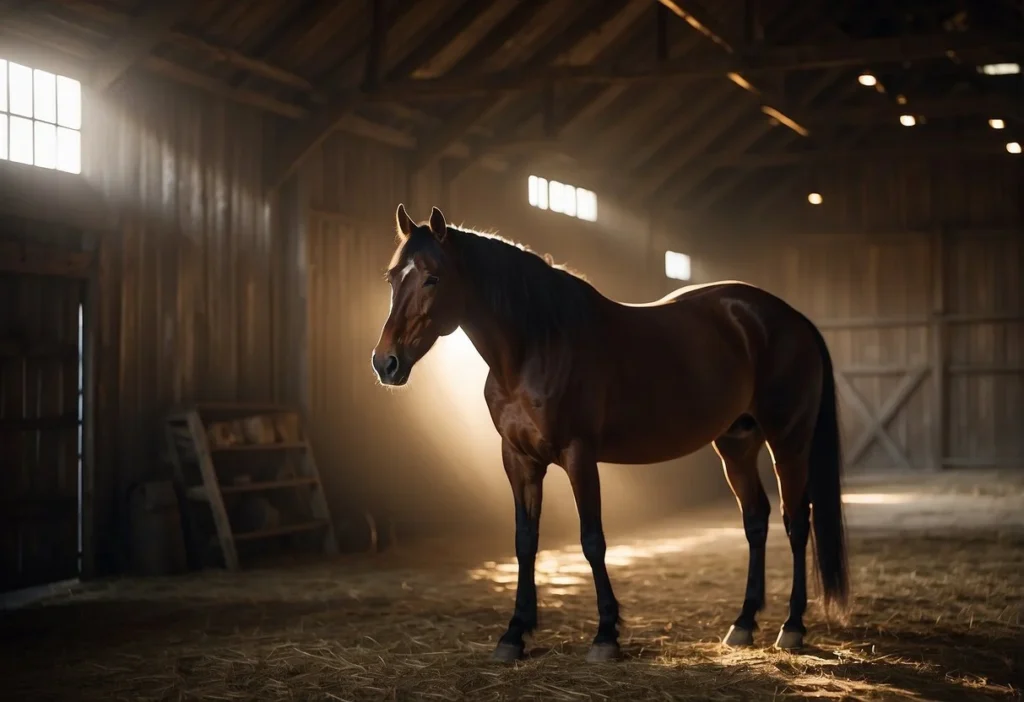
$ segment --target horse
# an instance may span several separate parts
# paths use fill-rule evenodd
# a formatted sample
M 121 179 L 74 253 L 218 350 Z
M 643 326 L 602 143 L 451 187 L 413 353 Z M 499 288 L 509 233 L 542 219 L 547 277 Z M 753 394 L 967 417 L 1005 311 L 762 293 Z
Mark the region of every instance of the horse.
M 606 567 L 598 463 L 647 464 L 683 457 L 712 442 L 739 507 L 749 551 L 748 574 L 740 613 L 722 639 L 727 646 L 751 646 L 765 599 L 765 552 L 771 507 L 757 471 L 757 455 L 766 442 L 772 457 L 793 564 L 789 610 L 774 645 L 784 650 L 801 648 L 806 632 L 803 620 L 807 604 L 806 549 L 811 536 L 826 615 L 845 618 L 849 588 L 845 530 L 841 497 L 841 448 L 832 360 L 818 327 L 789 304 L 761 288 L 738 281 L 722 281 L 680 289 L 653 303 L 625 304 L 610 300 L 572 271 L 502 238 L 450 226 L 436 206 L 426 222 L 414 223 L 401 203 L 396 210 L 397 246 L 385 275 L 390 287 L 390 310 L 370 359 L 380 385 L 406 385 L 413 368 L 438 339 L 461 327 L 490 369 L 483 390 L 493 424 L 501 438 L 501 459 L 513 493 L 518 580 L 513 614 L 491 657 L 509 663 L 525 656 L 525 639 L 538 626 L 538 601 L 534 575 L 545 474 L 552 463 L 567 471 L 579 516 L 582 551 L 592 570 L 600 623 L 585 660 L 598 663 L 620 658 L 620 609 Z

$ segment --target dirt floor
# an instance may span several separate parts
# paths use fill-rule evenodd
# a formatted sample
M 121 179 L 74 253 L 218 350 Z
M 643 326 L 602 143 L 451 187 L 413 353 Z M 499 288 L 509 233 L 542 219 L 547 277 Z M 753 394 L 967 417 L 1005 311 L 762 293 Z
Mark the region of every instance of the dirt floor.
M 3 700 L 191 700 L 618 699 L 749 700 L 804 696 L 865 700 L 954 700 L 1021 699 L 1024 677 L 1024 482 L 991 482 L 975 477 L 923 483 L 918 477 L 881 486 L 859 481 L 847 490 L 854 603 L 851 625 L 830 631 L 813 604 L 808 617 L 810 647 L 798 655 L 775 652 L 769 647 L 783 618 L 790 585 L 790 558 L 779 518 L 773 521 L 768 554 L 769 602 L 755 649 L 731 650 L 718 644 L 739 607 L 745 574 L 746 546 L 735 510 L 728 505 L 707 515 L 628 537 L 610 533 L 609 565 L 619 598 L 625 606 L 624 661 L 594 666 L 582 660 L 597 625 L 589 571 L 575 544 L 542 552 L 538 562 L 543 624 L 532 644 L 531 659 L 509 668 L 489 662 L 489 654 L 511 611 L 515 564 L 469 544 L 440 557 L 436 545 L 377 557 L 344 558 L 329 564 L 231 574 L 216 572 L 169 579 L 124 580 L 95 584 L 1 615 Z

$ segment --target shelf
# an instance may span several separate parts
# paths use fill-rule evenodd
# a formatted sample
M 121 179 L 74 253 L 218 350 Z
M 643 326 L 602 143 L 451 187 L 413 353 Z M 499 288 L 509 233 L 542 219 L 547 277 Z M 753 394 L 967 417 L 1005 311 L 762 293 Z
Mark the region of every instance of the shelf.
M 304 450 L 308 447 L 306 442 L 275 442 L 277 443 L 257 444 L 239 444 L 224 446 L 210 446 L 210 452 L 219 452 L 273 450 Z
M 234 533 L 234 541 L 247 541 L 305 532 L 327 527 L 329 522 L 326 520 L 316 520 L 312 521 L 276 527 L 260 530 L 248 532 Z
M 226 569 L 237 570 L 241 567 L 235 541 L 255 541 L 310 531 L 324 553 L 337 554 L 337 543 L 320 477 L 300 414 L 293 409 L 269 403 L 200 403 L 174 409 L 166 417 L 164 433 L 177 484 L 190 508 L 184 511 L 194 529 L 192 542 L 200 555 L 209 523 L 201 517 L 206 512 L 197 503 L 204 503 L 208 508 L 215 532 L 211 537 L 211 544 L 220 548 Z M 303 487 L 310 487 L 285 496 L 296 498 L 281 505 L 282 513 L 277 519 L 285 524 L 248 532 L 235 533 L 231 521 L 246 502 L 230 495 L 267 495 L 272 491 Z M 233 475 L 244 474 L 249 482 L 238 482 L 218 475 L 218 467 Z M 262 443 L 243 442 L 250 437 L 260 439 L 287 437 L 297 439 Z M 258 436 L 251 434 L 248 419 L 260 424 Z M 215 445 L 214 439 L 240 442 L 229 445 Z M 231 425 L 208 430 L 214 421 Z M 268 419 L 274 425 L 274 435 L 266 432 Z M 259 459 L 252 452 L 267 452 Z M 237 457 L 232 460 L 222 458 L 233 453 Z M 199 476 L 194 476 L 193 463 L 198 470 Z
M 312 477 L 299 477 L 295 478 L 253 483 L 220 485 L 220 494 L 236 494 L 250 492 L 257 492 L 318 484 L 317 479 Z M 190 488 L 187 492 L 189 498 L 200 501 L 208 501 L 205 485 L 198 485 Z

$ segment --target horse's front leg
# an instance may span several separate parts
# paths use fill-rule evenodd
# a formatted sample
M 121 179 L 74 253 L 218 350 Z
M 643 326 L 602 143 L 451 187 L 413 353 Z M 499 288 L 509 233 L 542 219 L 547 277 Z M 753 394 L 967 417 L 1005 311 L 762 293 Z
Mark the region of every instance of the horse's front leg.
M 504 467 L 512 489 L 515 503 L 515 547 L 518 564 L 518 579 L 514 613 L 492 656 L 496 661 L 509 662 L 522 658 L 525 648 L 524 637 L 536 628 L 538 621 L 538 604 L 534 570 L 539 541 L 539 524 L 541 513 L 543 480 L 548 466 L 522 455 L 503 441 L 502 453 Z
M 571 483 L 580 520 L 582 551 L 591 567 L 595 585 L 599 617 L 599 624 L 597 633 L 587 657 L 587 662 L 602 662 L 620 658 L 620 648 L 618 643 L 620 615 L 619 605 L 615 597 L 605 563 L 606 541 L 603 533 L 600 486 L 596 457 L 592 447 L 575 441 L 566 452 L 563 463 Z

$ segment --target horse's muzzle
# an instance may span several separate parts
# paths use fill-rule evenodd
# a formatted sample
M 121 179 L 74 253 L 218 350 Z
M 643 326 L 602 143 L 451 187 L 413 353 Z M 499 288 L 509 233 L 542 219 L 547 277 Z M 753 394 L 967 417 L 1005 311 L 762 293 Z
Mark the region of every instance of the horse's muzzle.
M 379 354 L 374 352 L 372 359 L 373 368 L 381 384 L 395 386 L 403 385 L 407 382 L 409 375 L 407 366 L 401 362 L 398 356 L 394 354 Z

